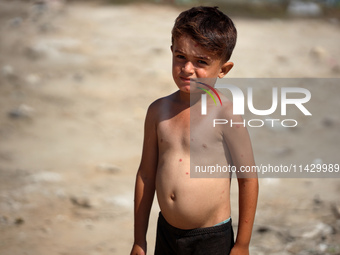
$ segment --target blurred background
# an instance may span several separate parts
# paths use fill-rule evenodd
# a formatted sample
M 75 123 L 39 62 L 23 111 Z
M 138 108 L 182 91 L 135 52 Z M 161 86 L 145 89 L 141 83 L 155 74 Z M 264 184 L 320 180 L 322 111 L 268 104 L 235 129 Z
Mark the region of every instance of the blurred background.
M 0 0 L 0 255 L 30 254 L 71 255 L 129 254 L 133 240 L 133 195 L 135 176 L 140 161 L 145 113 L 149 104 L 156 99 L 176 91 L 171 75 L 170 33 L 175 19 L 181 11 L 196 5 L 216 5 L 233 19 L 238 31 L 238 41 L 231 60 L 236 64 L 227 77 L 238 78 L 340 78 L 340 0 L 314 1 L 247 0 L 221 1 L 158 0 L 152 1 L 131 0 L 83 1 L 42 0 L 38 1 Z M 340 184 L 339 179 L 260 179 L 260 194 L 251 247 L 251 255 L 340 254 Z M 320 117 L 310 120 L 308 129 L 302 128 L 291 131 L 267 128 L 250 130 L 256 162 L 274 162 L 284 164 L 303 158 L 309 162 L 338 163 L 340 132 L 339 100 L 340 86 L 322 86 L 313 95 L 313 115 Z M 156 222 L 159 210 L 156 200 L 151 213 L 148 237 L 149 254 L 153 254 Z M 237 228 L 237 183 L 233 180 L 231 194 L 232 214 L 235 231 Z
M 214 0 L 210 1 L 202 0 L 107 0 L 106 2 L 115 4 L 138 3 L 147 3 L 166 4 L 180 6 L 206 5 L 215 6 L 219 6 L 223 11 L 227 11 L 229 15 L 233 15 L 245 17 L 260 18 L 308 17 L 339 17 L 339 8 L 340 4 L 339 0 L 285 0 Z

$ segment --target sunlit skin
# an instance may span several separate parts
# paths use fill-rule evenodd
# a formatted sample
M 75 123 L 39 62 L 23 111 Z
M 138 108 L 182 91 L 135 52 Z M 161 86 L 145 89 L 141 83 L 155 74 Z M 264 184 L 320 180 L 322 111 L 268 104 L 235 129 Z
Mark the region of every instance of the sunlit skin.
M 205 157 L 212 163 L 232 164 L 237 167 L 255 164 L 249 137 L 247 130 L 242 127 L 217 128 L 208 132 L 204 129 L 208 126 L 199 119 L 190 121 L 190 113 L 197 111 L 198 104 L 190 104 L 190 79 L 205 78 L 223 78 L 234 65 L 230 62 L 222 63 L 218 57 L 208 52 L 189 37 L 183 36 L 175 40 L 171 49 L 173 57 L 173 78 L 179 90 L 169 96 L 159 99 L 150 105 L 146 116 L 143 151 L 140 166 L 137 174 L 135 192 L 135 241 L 131 254 L 136 255 L 146 254 L 146 234 L 151 205 L 156 191 L 159 205 L 163 216 L 170 225 L 182 229 L 188 229 L 209 227 L 229 218 L 231 214 L 230 203 L 230 178 L 190 178 L 190 152 L 194 151 L 196 155 L 191 155 L 198 159 Z M 257 179 L 244 178 L 239 180 L 240 191 L 239 196 L 240 200 L 239 229 L 235 245 L 231 254 L 247 254 L 256 206 L 257 190 Z M 226 119 L 231 119 L 235 122 L 242 121 L 241 117 L 232 115 L 231 103 L 224 98 L 223 109 L 212 113 L 212 116 L 217 115 Z M 203 132 L 208 134 L 204 136 L 198 135 Z M 190 129 L 190 125 L 194 125 L 196 129 Z

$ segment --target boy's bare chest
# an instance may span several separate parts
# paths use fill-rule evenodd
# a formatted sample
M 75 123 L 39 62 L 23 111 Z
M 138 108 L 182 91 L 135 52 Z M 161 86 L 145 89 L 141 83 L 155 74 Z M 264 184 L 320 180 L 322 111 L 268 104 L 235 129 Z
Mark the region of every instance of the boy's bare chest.
M 210 119 L 206 118 L 197 118 L 194 116 L 190 116 L 190 112 L 185 112 L 159 122 L 157 129 L 158 140 L 160 147 L 160 149 L 165 148 L 185 149 L 189 150 L 196 146 L 200 146 L 207 147 L 206 145 L 215 146 L 217 142 L 221 142 L 222 137 L 220 133 L 211 124 Z
M 190 149 L 190 114 L 186 113 L 181 113 L 177 115 L 167 119 L 160 121 L 157 127 L 158 141 L 160 145 L 175 147 L 179 147 L 186 148 Z

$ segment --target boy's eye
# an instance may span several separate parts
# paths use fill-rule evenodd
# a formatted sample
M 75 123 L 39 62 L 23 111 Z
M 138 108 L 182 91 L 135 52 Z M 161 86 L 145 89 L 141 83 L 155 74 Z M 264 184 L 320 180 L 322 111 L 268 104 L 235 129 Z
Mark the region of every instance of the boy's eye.
M 204 65 L 208 65 L 208 63 L 206 61 L 202 60 L 198 60 L 198 63 Z
M 185 59 L 186 58 L 182 55 L 176 55 L 177 58 L 181 59 Z

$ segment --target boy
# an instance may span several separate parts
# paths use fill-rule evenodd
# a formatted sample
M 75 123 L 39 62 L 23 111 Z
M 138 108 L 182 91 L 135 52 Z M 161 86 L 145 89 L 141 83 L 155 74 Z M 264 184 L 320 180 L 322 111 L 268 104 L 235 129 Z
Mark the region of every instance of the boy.
M 135 221 L 134 244 L 130 255 L 139 255 L 146 254 L 146 235 L 150 211 L 155 191 L 161 211 L 159 215 L 155 251 L 155 255 L 170 255 L 181 254 L 186 255 L 233 254 L 249 254 L 249 246 L 256 207 L 258 191 L 258 183 L 256 178 L 238 178 L 239 190 L 239 220 L 237 236 L 234 244 L 230 215 L 230 178 L 190 178 L 190 161 L 194 157 L 199 159 L 204 154 L 206 159 L 213 164 L 217 159 L 222 164 L 235 166 L 238 170 L 241 166 L 250 166 L 255 164 L 248 132 L 242 125 L 230 127 L 217 127 L 209 137 L 196 135 L 196 127 L 200 131 L 201 120 L 190 120 L 190 113 L 197 112 L 199 97 L 190 100 L 190 96 L 198 93 L 190 86 L 190 82 L 203 78 L 223 78 L 233 66 L 233 62 L 228 62 L 236 42 L 236 30 L 232 21 L 215 7 L 195 7 L 180 14 L 176 20 L 172 33 L 173 78 L 179 90 L 171 95 L 157 100 L 150 105 L 146 117 L 142 159 L 137 173 L 135 191 Z M 223 99 L 223 118 L 242 123 L 242 117 L 232 115 L 232 103 Z

